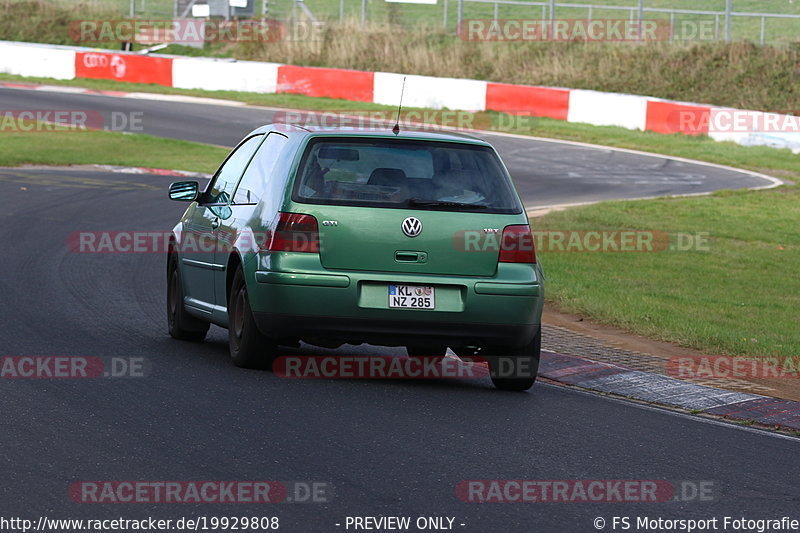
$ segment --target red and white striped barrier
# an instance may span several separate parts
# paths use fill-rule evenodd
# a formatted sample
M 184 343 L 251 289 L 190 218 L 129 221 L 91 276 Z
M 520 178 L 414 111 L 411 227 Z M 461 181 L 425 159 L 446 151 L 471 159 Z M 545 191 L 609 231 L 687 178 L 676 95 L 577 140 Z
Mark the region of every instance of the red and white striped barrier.
M 115 54 L 78 51 L 75 55 L 75 78 L 106 79 L 134 83 L 151 83 L 169 87 L 173 87 L 173 59 L 164 57 L 138 55 L 134 54 Z
M 689 135 L 709 134 L 709 124 L 708 117 L 711 111 L 711 107 L 691 104 L 685 104 L 662 100 L 649 99 L 646 114 L 645 130 L 663 134 L 682 133 Z
M 574 89 L 517 85 L 474 80 L 286 65 L 273 63 L 113 52 L 74 47 L 0 41 L 0 72 L 30 77 L 107 79 L 125 82 L 156 84 L 175 88 L 294 94 L 393 105 L 399 103 L 401 87 L 405 76 L 404 106 L 411 107 L 475 111 L 499 111 L 601 126 L 612 126 L 665 134 L 708 135 L 714 140 L 791 149 L 800 154 L 800 120 L 793 116 L 720 108 L 713 106 L 678 102 L 643 96 Z
M 486 82 L 473 80 L 434 77 L 377 72 L 374 81 L 374 103 L 396 106 L 400 99 L 400 94 L 403 87 L 403 78 L 406 78 L 403 94 L 403 105 L 409 107 L 479 111 L 486 111 Z
M 374 73 L 341 69 L 318 68 L 282 65 L 277 68 L 277 92 L 317 97 L 326 97 L 365 102 L 373 102 L 374 92 Z
M 235 91 L 262 93 L 277 93 L 277 74 L 280 64 L 270 63 L 203 58 L 177 58 L 172 60 L 172 86 L 176 88 Z
M 75 63 L 76 52 L 74 48 L 35 44 L 0 41 L 0 72 L 30 77 L 45 77 L 63 80 L 67 80 L 76 78 Z
M 570 89 L 565 89 L 506 84 L 487 82 L 486 108 L 495 111 L 514 113 L 529 113 L 534 116 L 550 118 L 558 120 L 567 120 L 569 115 L 570 97 Z

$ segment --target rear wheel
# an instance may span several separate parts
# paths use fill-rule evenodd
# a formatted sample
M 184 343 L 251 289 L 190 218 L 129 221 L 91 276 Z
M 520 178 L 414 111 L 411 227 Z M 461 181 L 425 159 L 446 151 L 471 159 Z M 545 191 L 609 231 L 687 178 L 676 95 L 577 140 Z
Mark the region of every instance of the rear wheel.
M 237 269 L 232 282 L 228 305 L 229 323 L 229 345 L 231 360 L 238 367 L 247 368 L 270 369 L 276 354 L 277 346 L 272 340 L 262 334 L 256 325 L 250 305 L 243 270 L 240 264 Z
M 488 357 L 491 379 L 497 389 L 512 391 L 524 391 L 530 389 L 536 381 L 540 359 L 541 343 L 541 326 L 532 340 L 524 347 L 510 348 L 501 348 L 494 350 L 494 354 Z
M 167 313 L 169 334 L 176 339 L 192 341 L 202 341 L 206 337 L 210 324 L 188 314 L 184 307 L 184 294 L 180 270 L 178 266 L 177 256 L 171 254 L 168 261 L 168 268 Z

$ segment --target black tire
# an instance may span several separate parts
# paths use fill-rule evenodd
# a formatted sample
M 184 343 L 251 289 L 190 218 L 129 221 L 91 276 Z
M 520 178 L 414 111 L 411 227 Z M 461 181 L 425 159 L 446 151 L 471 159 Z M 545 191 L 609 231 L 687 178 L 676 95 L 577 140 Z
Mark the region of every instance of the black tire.
M 541 326 L 530 343 L 522 347 L 506 349 L 500 348 L 495 350 L 493 355 L 487 357 L 489 363 L 491 380 L 497 389 L 509 391 L 525 391 L 531 388 L 534 384 L 538 375 L 541 347 Z
M 175 339 L 198 342 L 204 340 L 211 324 L 201 320 L 187 313 L 183 303 L 184 295 L 181 277 L 176 255 L 170 254 L 168 261 L 167 278 L 167 314 L 169 334 Z
M 261 333 L 256 324 L 251 309 L 242 267 L 239 265 L 233 279 L 228 303 L 229 325 L 228 329 L 230 356 L 232 361 L 237 367 L 259 369 L 271 369 L 274 360 L 276 355 L 277 347 L 273 341 Z
M 439 345 L 410 345 L 406 347 L 407 356 L 412 357 L 424 358 L 427 357 L 446 357 L 447 346 Z

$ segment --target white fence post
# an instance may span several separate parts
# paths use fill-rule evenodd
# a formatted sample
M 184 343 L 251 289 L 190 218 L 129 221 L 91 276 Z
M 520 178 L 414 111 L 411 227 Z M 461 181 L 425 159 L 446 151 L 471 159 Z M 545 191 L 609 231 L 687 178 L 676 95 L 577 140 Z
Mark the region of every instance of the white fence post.
M 732 4 L 732 0 L 726 0 L 725 28 L 726 36 L 725 34 L 726 41 L 731 41 L 731 20 Z

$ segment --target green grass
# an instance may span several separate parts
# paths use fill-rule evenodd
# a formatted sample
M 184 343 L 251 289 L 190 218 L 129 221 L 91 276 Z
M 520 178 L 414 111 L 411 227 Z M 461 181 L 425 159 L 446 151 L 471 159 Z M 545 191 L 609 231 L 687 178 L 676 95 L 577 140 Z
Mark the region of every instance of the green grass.
M 164 139 L 142 134 L 127 134 L 99 131 L 82 132 L 0 133 L 0 166 L 16 166 L 29 164 L 62 165 L 102 164 L 128 166 L 139 166 L 213 173 L 227 154 L 227 150 L 198 143 L 178 140 Z
M 797 319 L 800 306 L 800 276 L 796 276 L 796 265 L 800 263 L 800 233 L 796 228 L 800 216 L 800 188 L 793 186 L 763 191 L 723 191 L 707 197 L 608 202 L 548 214 L 533 221 L 536 230 L 606 230 L 637 229 L 689 234 L 708 233 L 708 249 L 692 251 L 573 253 L 539 250 L 547 278 L 548 298 L 556 302 L 559 308 L 649 337 L 675 342 L 710 353 L 757 356 L 796 356 L 800 351 L 800 337 Z
M 67 8 L 75 9 L 75 4 L 83 5 L 94 11 L 108 11 L 120 15 L 129 16 L 130 12 L 131 0 L 49 0 L 49 2 Z M 158 17 L 165 18 L 173 18 L 174 0 L 135 0 L 135 11 L 137 16 L 144 16 L 152 18 Z

